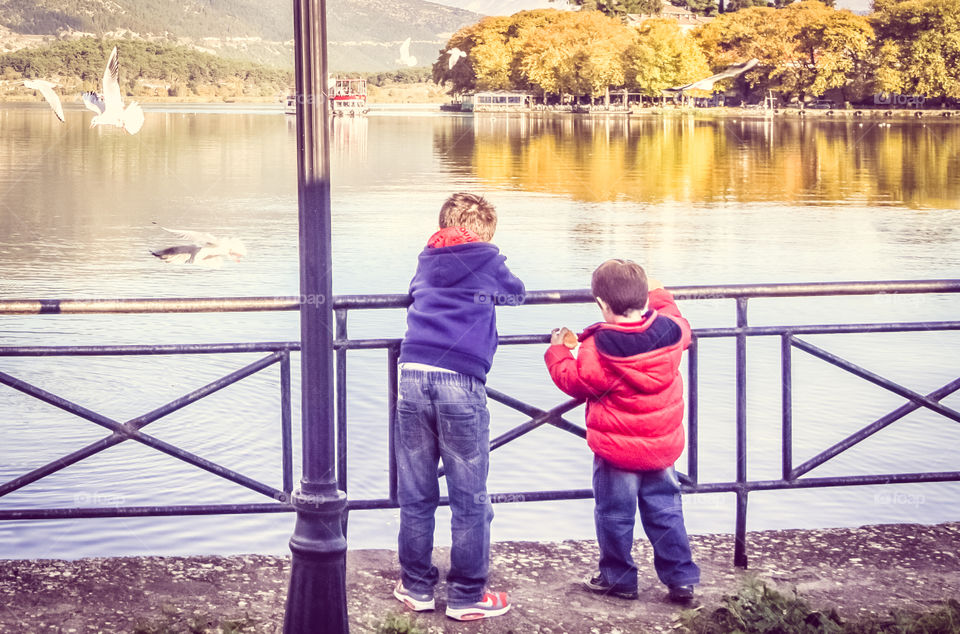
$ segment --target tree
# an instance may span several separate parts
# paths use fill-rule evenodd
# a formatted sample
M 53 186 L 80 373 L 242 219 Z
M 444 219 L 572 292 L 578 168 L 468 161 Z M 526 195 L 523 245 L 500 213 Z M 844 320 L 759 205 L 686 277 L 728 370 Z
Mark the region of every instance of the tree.
M 527 81 L 520 68 L 520 55 L 529 37 L 538 35 L 539 31 L 570 13 L 552 9 L 519 12 L 509 17 L 488 17 L 475 24 L 460 29 L 448 41 L 432 68 L 434 81 L 438 83 L 449 83 L 454 94 L 476 90 L 517 89 L 527 87 Z M 467 54 L 452 67 L 449 66 L 449 52 L 455 48 Z
M 837 11 L 816 0 L 804 0 L 779 9 L 756 7 L 722 15 L 711 23 L 697 30 L 696 35 L 711 65 L 717 68 L 755 57 L 761 64 L 745 75 L 752 85 L 776 90 L 802 99 L 806 95 L 819 95 L 831 88 L 863 87 L 868 80 L 870 69 L 868 62 L 873 41 L 874 33 L 867 19 L 847 11 Z
M 876 67 L 876 85 L 882 91 L 909 94 L 960 98 L 960 0 L 874 0 L 875 12 L 870 18 L 877 34 Z
M 612 17 L 622 17 L 628 14 L 638 14 L 655 15 L 660 13 L 662 8 L 662 0 L 570 0 L 571 4 L 579 6 L 585 11 L 597 11 Z
M 528 39 L 521 52 L 520 67 L 523 76 L 544 93 L 598 96 L 605 93 L 609 87 L 625 85 L 625 71 L 622 52 L 633 42 L 634 32 L 619 21 L 595 11 L 561 13 L 556 21 L 538 30 L 537 37 Z
M 675 19 L 651 19 L 643 23 L 633 44 L 625 53 L 627 72 L 627 85 L 651 96 L 659 96 L 663 89 L 692 82 L 708 76 L 712 73 L 706 59 L 697 42 L 691 37 L 683 33 Z

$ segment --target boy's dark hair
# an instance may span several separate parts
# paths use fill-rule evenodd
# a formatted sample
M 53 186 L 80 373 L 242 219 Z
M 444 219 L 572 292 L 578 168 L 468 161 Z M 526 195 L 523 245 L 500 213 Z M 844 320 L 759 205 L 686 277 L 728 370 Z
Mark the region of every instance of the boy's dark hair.
M 496 229 L 497 219 L 496 211 L 493 205 L 481 196 L 462 192 L 453 194 L 444 202 L 439 215 L 439 228 L 456 227 L 463 227 L 475 233 L 484 241 L 489 242 L 492 238 Z
M 604 262 L 593 272 L 591 286 L 592 295 L 603 300 L 614 314 L 623 316 L 632 310 L 641 310 L 647 305 L 648 291 L 647 277 L 642 267 L 630 260 L 612 259 Z

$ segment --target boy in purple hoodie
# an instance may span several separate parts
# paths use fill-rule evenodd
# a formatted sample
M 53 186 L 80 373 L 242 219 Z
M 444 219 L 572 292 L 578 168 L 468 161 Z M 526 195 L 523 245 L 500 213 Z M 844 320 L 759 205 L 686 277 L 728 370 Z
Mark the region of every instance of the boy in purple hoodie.
M 525 291 L 523 283 L 509 271 L 497 247 L 490 243 L 498 220 L 494 206 L 480 196 L 457 192 L 442 205 L 438 230 L 418 257 L 418 267 L 410 285 L 412 303 L 407 312 L 407 331 L 401 345 L 395 450 L 398 470 L 398 498 L 402 516 L 397 546 L 402 572 L 394 590 L 395 597 L 415 612 L 435 609 L 434 588 L 440 575 L 431 558 L 436 507 L 440 497 L 437 466 L 443 460 L 452 517 L 451 565 L 447 576 L 447 616 L 457 620 L 472 620 L 501 615 L 511 608 L 505 592 L 486 592 L 492 507 L 485 493 L 489 459 L 489 413 L 486 406 L 485 382 L 498 341 L 495 318 L 495 304 L 522 304 Z

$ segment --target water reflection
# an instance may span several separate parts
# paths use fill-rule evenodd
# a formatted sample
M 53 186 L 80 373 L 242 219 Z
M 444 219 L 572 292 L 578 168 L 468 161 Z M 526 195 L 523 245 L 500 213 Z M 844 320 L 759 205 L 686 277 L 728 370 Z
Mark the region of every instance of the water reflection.
M 530 191 L 566 194 L 578 200 L 592 202 L 627 200 L 655 203 L 674 201 L 705 203 L 724 201 L 756 202 L 771 201 L 824 205 L 855 202 L 873 205 L 904 205 L 912 207 L 954 208 L 960 198 L 960 126 L 937 122 L 818 121 L 778 118 L 702 118 L 691 115 L 613 117 L 539 116 L 533 115 L 479 116 L 455 121 L 451 127 L 438 129 L 434 141 L 437 153 L 450 169 L 470 173 L 492 184 Z

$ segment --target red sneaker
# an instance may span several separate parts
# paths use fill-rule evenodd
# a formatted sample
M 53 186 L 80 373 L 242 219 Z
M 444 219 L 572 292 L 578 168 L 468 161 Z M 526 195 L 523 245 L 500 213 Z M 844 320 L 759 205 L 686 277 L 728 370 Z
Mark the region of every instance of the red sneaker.
M 503 592 L 494 593 L 490 592 L 486 592 L 481 601 L 470 605 L 460 607 L 456 607 L 448 605 L 446 609 L 446 615 L 450 618 L 461 621 L 466 621 L 482 619 L 501 615 L 507 612 L 511 606 L 508 601 L 507 597 L 507 593 Z

